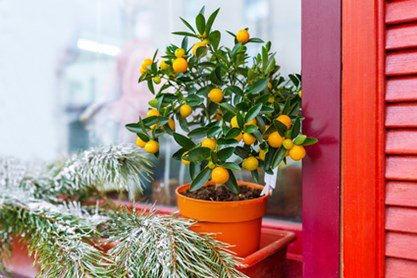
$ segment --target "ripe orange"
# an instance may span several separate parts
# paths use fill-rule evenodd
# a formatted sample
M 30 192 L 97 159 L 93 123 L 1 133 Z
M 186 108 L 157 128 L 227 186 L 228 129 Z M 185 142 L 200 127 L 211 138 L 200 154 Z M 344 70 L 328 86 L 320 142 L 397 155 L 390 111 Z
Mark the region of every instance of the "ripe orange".
M 299 146 L 295 145 L 294 147 L 289 150 L 289 154 L 292 159 L 296 161 L 300 160 L 304 158 L 306 154 L 305 148 L 303 146 Z
M 256 119 L 253 119 L 245 123 L 245 126 L 252 125 L 256 125 L 257 123 Z
M 160 68 L 163 70 L 165 70 L 169 68 L 170 66 L 171 65 L 167 64 L 165 60 L 162 60 L 160 63 Z
M 137 137 L 136 140 L 136 145 L 139 147 L 143 148 L 145 146 L 146 142 L 144 141 L 139 137 Z
M 272 147 L 277 148 L 281 147 L 282 144 L 284 140 L 284 138 L 276 131 L 270 134 L 268 138 L 268 144 Z
M 171 117 L 168 122 L 168 126 L 169 126 L 171 130 L 175 131 L 175 123 L 173 119 Z
M 188 62 L 183 58 L 176 58 L 173 63 L 173 68 L 175 72 L 179 73 L 183 73 L 187 71 L 188 66 Z
M 211 101 L 215 103 L 220 103 L 223 99 L 224 96 L 222 90 L 218 88 L 214 88 L 209 92 L 208 96 Z
M 222 184 L 226 183 L 229 179 L 230 177 L 229 173 L 226 168 L 225 168 L 221 166 L 216 166 L 212 171 L 211 175 L 211 179 L 217 184 Z
M 186 54 L 184 49 L 180 48 L 178 48 L 177 50 L 176 48 L 174 55 L 178 58 L 182 58 Z
M 148 111 L 146 115 L 146 117 L 159 116 L 160 116 L 160 115 L 159 111 L 155 109 L 152 109 Z
M 235 116 L 231 119 L 231 123 L 230 121 L 232 127 L 239 128 L 238 121 L 237 120 L 237 116 Z
M 206 138 L 202 141 L 201 146 L 201 147 L 205 147 L 211 149 L 209 150 L 214 150 L 216 146 L 216 140 L 212 138 Z
M 268 103 L 274 103 L 275 99 L 275 97 L 274 96 L 270 96 L 268 99 Z
M 222 119 L 222 111 L 219 109 L 218 109 L 215 116 L 215 119 L 218 121 Z
M 238 34 L 237 32 L 236 37 L 237 41 L 243 44 L 244 44 L 249 40 L 250 36 L 248 32 L 248 31 L 243 29 L 243 30 L 238 31 Z
M 242 166 L 244 168 L 247 170 L 252 171 L 256 170 L 258 168 L 259 164 L 258 160 L 254 157 L 248 157 L 243 161 Z
M 258 155 L 260 160 L 264 161 L 265 160 L 266 152 L 265 150 L 261 149 L 260 148 L 259 153 Z
M 301 89 L 298 93 L 298 95 L 301 99 L 302 97 L 302 91 Z
M 242 140 L 243 136 L 243 134 L 241 133 L 233 139 L 237 140 L 236 141 L 240 142 Z
M 180 108 L 180 114 L 182 118 L 185 118 L 189 116 L 192 112 L 192 108 L 187 104 L 183 104 Z
M 256 139 L 252 134 L 248 133 L 244 133 L 243 136 L 243 140 L 246 145 L 251 145 L 256 142 Z
M 282 123 L 286 126 L 288 127 L 286 128 L 290 128 L 291 124 L 291 120 L 289 116 L 285 115 L 282 115 L 278 116 L 276 120 Z
M 144 146 L 146 152 L 153 154 L 158 152 L 159 150 L 159 143 L 157 141 L 150 139 L 152 140 L 150 140 L 145 144 L 145 148 Z
M 272 83 L 270 82 L 268 82 L 268 89 L 271 90 L 272 88 Z

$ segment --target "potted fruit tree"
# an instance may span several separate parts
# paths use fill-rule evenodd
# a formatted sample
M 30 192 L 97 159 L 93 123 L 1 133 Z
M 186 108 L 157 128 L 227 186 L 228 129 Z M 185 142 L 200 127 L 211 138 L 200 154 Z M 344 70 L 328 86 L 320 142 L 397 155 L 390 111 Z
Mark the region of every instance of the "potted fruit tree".
M 293 73 L 287 77 L 281 75 L 269 42 L 265 43 L 260 38 L 251 38 L 248 29 L 242 29 L 235 34 L 228 31 L 230 46 L 221 45 L 221 32 L 212 28 L 219 9 L 206 18 L 203 8 L 195 18 L 195 27 L 181 18 L 187 30 L 172 33 L 183 37 L 181 45 L 170 44 L 161 59 L 157 59 L 157 51 L 152 59 L 145 59 L 141 67 L 139 82 L 147 82 L 149 90 L 156 97 L 149 102 L 150 108 L 145 118 L 140 118 L 138 122 L 125 126 L 131 131 L 137 134 L 136 144 L 157 157 L 159 153 L 159 138 L 166 134 L 172 136 L 181 148 L 172 156 L 188 166 L 192 183 L 177 188 L 178 205 L 181 215 L 200 221 L 194 227 L 195 231 L 216 233 L 218 238 L 235 246 L 232 250 L 240 256 L 245 256 L 253 252 L 258 248 L 261 222 L 269 192 L 262 192 L 263 186 L 258 185 L 259 171 L 272 175 L 275 169 L 289 157 L 293 160 L 302 160 L 306 154 L 304 146 L 314 144 L 317 140 L 302 134 L 301 93 L 301 76 Z M 237 181 L 234 174 L 239 171 L 250 171 L 255 183 Z M 248 44 L 260 44 L 260 53 L 253 57 L 248 55 Z

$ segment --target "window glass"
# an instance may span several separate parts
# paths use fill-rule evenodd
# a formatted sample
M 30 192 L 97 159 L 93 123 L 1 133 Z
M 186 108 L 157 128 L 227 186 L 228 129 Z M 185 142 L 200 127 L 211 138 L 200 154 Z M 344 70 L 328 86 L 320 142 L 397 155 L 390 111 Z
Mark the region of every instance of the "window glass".
M 269 0 L 233 0 L 223 1 L 169 0 L 165 1 L 143 0 L 108 0 L 86 1 L 47 0 L 25 1 L 24 6 L 20 1 L 4 0 L 0 6 L 0 30 L 2 37 L 0 48 L 0 154 L 16 156 L 23 159 L 52 159 L 60 154 L 83 149 L 102 144 L 134 142 L 134 136 L 124 128 L 124 124 L 136 121 L 138 116 L 146 113 L 147 103 L 152 97 L 145 84 L 136 84 L 142 60 L 153 55 L 154 49 L 162 49 L 168 42 L 179 43 L 179 38 L 171 34 L 171 31 L 185 30 L 178 16 L 191 21 L 204 4 L 209 12 L 221 7 L 215 27 L 235 32 L 248 26 L 251 35 L 272 41 L 283 74 L 301 72 L 301 1 Z M 169 137 L 161 141 L 161 157 L 156 163 L 154 182 L 148 185 L 144 200 L 165 205 L 175 205 L 174 188 L 180 184 L 189 182 L 188 171 L 185 166 L 171 158 L 177 147 Z M 301 169 L 299 163 L 290 162 L 287 166 L 283 166 L 279 175 L 277 188 L 268 204 L 268 216 L 296 221 L 301 221 Z M 232 43 L 232 38 L 224 31 L 221 36 L 224 42 Z M 251 44 L 249 51 L 253 55 L 259 51 L 259 45 Z M 251 180 L 250 174 L 242 172 L 238 177 L 242 180 Z

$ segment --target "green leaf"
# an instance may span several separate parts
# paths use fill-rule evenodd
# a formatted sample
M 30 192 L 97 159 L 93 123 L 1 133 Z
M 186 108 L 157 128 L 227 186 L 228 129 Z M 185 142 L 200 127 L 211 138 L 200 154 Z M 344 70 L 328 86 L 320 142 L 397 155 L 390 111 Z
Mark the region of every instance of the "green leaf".
M 301 144 L 304 146 L 312 145 L 318 142 L 319 141 L 315 138 L 309 137 L 307 138 L 306 138 L 304 142 Z
M 185 50 L 186 52 L 188 48 L 188 38 L 189 37 L 185 36 L 182 41 L 181 46 L 181 48 Z
M 218 151 L 217 153 L 218 159 L 222 160 L 220 161 L 225 161 L 232 156 L 235 150 L 235 148 L 233 147 L 227 147 L 229 148 L 224 148 Z
M 210 32 L 209 39 L 209 40 L 214 49 L 217 50 L 221 39 L 221 34 L 220 32 L 216 30 L 211 33 Z
M 272 168 L 271 165 L 271 163 L 275 154 L 277 151 L 278 150 L 274 148 L 270 148 L 268 152 L 266 153 L 265 160 L 265 169 L 267 170 Z
M 197 15 L 196 20 L 196 25 L 197 29 L 200 34 L 200 35 L 204 35 L 203 34 L 205 30 L 205 19 L 203 14 L 201 13 Z
M 262 108 L 262 104 L 258 104 L 250 108 L 245 117 L 245 121 L 248 122 L 253 119 L 258 115 Z
M 193 141 L 186 137 L 178 133 L 175 133 L 174 131 L 173 135 L 175 140 L 179 145 L 187 150 L 189 150 L 196 146 L 195 145 Z
M 207 159 L 210 155 L 211 150 L 208 148 L 202 147 L 198 147 L 189 151 L 187 155 L 183 156 L 185 157 L 191 162 L 200 162 L 203 160 Z
M 230 176 L 228 181 L 225 184 L 225 185 L 229 191 L 234 192 L 232 193 L 238 194 L 239 192 L 239 188 L 235 177 L 232 171 L 230 170 L 228 170 Z
M 148 79 L 150 80 L 147 80 L 147 85 L 152 94 L 155 94 L 155 92 L 152 79 Z
M 130 131 L 134 133 L 138 133 L 143 131 L 139 123 L 129 123 L 131 124 L 126 124 L 125 127 Z
M 234 146 L 239 143 L 236 140 L 232 139 L 224 139 L 222 138 L 217 141 L 217 142 L 221 147 Z
M 237 111 L 236 110 L 233 106 L 228 103 L 219 103 L 219 107 L 220 106 L 233 113 L 234 114 L 236 114 Z
M 230 162 L 226 162 L 222 164 L 220 164 L 224 167 L 230 170 L 235 171 L 241 171 L 241 169 L 236 163 Z
M 291 135 L 291 139 L 293 139 L 297 137 L 301 130 L 301 120 L 298 118 L 297 118 L 294 123 L 292 129 Z
M 274 121 L 274 126 L 278 132 L 281 136 L 285 136 L 285 134 L 287 130 L 287 126 L 282 123 L 282 122 L 275 120 Z
M 264 78 L 257 81 L 252 85 L 249 87 L 247 93 L 254 94 L 258 94 L 267 88 L 269 80 L 269 78 Z
M 226 139 L 232 139 L 239 135 L 241 132 L 239 128 L 231 128 L 226 134 L 224 137 Z
M 175 35 L 186 36 L 198 38 L 198 36 L 192 33 L 182 31 L 176 31 L 178 32 L 173 32 L 171 33 Z
M 195 31 L 193 27 L 192 27 L 190 23 L 189 23 L 184 19 L 180 17 L 180 19 L 194 34 L 195 32 Z M 185 49 L 187 48 L 182 48 Z
M 142 123 L 146 126 L 148 127 L 159 122 L 159 117 L 155 116 L 150 116 L 152 117 L 148 117 L 142 120 Z
M 139 132 L 135 134 L 137 134 L 137 135 L 142 141 L 147 142 L 149 141 L 149 137 L 145 134 L 141 132 Z
M 239 87 L 232 85 L 234 86 L 230 86 L 225 89 L 225 91 L 226 91 L 230 90 L 232 93 L 242 96 L 244 95 L 244 92 Z
M 206 168 L 200 172 L 192 181 L 190 188 L 190 191 L 195 191 L 203 187 L 205 183 L 209 180 L 211 172 L 211 170 L 210 168 Z
M 258 38 L 251 38 L 247 41 L 249 42 L 258 43 L 264 43 L 264 42 L 262 39 Z
M 173 157 L 173 158 L 177 160 L 181 160 L 181 159 L 183 155 L 187 150 L 183 148 L 181 148 L 171 156 Z
M 205 27 L 205 31 L 208 35 L 210 31 L 216 17 L 220 9 L 219 7 L 217 10 L 216 10 L 212 13 L 207 21 L 207 23 Z
M 194 180 L 196 176 L 200 170 L 200 168 L 198 164 L 193 162 L 191 162 L 189 166 L 189 171 L 191 180 Z
M 250 149 L 244 147 L 238 146 L 237 146 L 234 151 L 235 154 L 240 157 L 244 159 L 245 158 L 247 158 L 250 154 Z
M 258 126 L 256 125 L 249 125 L 245 127 L 244 130 L 245 133 L 254 133 L 257 129 L 258 131 Z
M 271 164 L 271 168 L 273 169 L 277 167 L 282 161 L 285 157 L 286 153 L 286 149 L 282 147 L 277 151 L 276 151 L 272 159 Z
M 295 138 L 294 143 L 296 145 L 302 145 L 307 138 L 307 136 L 302 134 L 299 135 L 299 136 Z
M 222 130 L 220 126 L 214 126 L 208 130 L 207 135 L 207 136 L 211 138 L 215 137 L 220 134 Z
M 206 127 L 199 127 L 201 128 L 197 128 L 193 130 L 189 133 L 188 132 L 188 136 L 196 139 L 206 137 L 207 135 L 208 128 Z
M 182 116 L 177 116 L 177 118 L 181 128 L 186 132 L 189 132 L 189 129 L 188 124 L 185 118 L 181 117 Z

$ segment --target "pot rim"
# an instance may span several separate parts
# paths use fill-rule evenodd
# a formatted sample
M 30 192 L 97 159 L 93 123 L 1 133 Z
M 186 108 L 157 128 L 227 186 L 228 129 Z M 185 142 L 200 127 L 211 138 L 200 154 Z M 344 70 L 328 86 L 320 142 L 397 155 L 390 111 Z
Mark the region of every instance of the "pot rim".
M 187 183 L 176 188 L 175 192 L 178 198 L 181 198 L 194 202 L 206 204 L 238 204 L 236 203 L 243 204 L 249 204 L 261 202 L 270 196 L 270 193 L 264 195 L 257 198 L 247 200 L 229 201 L 211 201 L 198 199 L 185 196 L 180 193 L 190 187 L 191 183 Z M 263 190 L 263 186 L 260 185 L 255 183 L 242 181 L 237 181 L 238 185 L 239 186 L 243 185 Z M 213 185 L 216 184 L 212 181 L 208 181 L 210 182 L 206 182 L 203 186 Z

